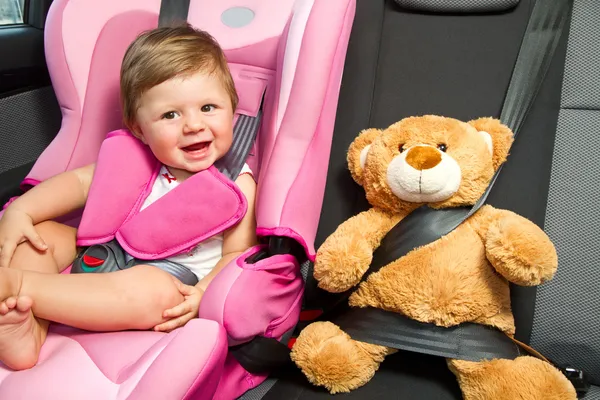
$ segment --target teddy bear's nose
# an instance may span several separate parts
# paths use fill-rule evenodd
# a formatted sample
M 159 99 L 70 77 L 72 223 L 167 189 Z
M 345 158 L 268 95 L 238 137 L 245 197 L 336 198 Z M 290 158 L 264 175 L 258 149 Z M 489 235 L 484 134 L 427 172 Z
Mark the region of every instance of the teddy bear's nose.
M 406 157 L 406 161 L 409 165 L 418 170 L 423 170 L 430 169 L 436 166 L 441 162 L 442 158 L 441 153 L 436 149 L 430 146 L 415 146 L 409 150 Z

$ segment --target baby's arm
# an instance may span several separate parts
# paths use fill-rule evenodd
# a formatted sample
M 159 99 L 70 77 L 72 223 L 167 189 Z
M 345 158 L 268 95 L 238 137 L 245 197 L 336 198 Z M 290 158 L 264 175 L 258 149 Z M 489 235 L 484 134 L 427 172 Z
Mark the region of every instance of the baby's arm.
M 249 248 L 257 244 L 255 209 L 256 184 L 253 178 L 250 174 L 242 174 L 237 178 L 236 183 L 246 198 L 247 202 L 247 212 L 241 221 L 236 225 L 225 232 L 223 244 L 222 257 L 210 273 L 209 273 L 195 286 L 204 292 L 212 280 L 229 262 L 233 260 Z
M 95 164 L 91 164 L 86 166 L 59 174 L 37 185 L 10 204 L 5 212 L 18 211 L 24 212 L 30 217 L 34 225 L 44 221 L 53 219 L 59 217 L 84 206 L 86 202 L 94 171 Z
M 59 217 L 84 206 L 91 183 L 95 165 L 92 164 L 81 168 L 59 174 L 39 184 L 21 196 L 8 206 L 4 214 L 0 219 L 0 267 L 7 267 L 10 263 L 16 247 L 24 241 L 28 241 L 36 248 L 41 251 L 45 251 L 47 246 L 33 226 L 39 223 Z

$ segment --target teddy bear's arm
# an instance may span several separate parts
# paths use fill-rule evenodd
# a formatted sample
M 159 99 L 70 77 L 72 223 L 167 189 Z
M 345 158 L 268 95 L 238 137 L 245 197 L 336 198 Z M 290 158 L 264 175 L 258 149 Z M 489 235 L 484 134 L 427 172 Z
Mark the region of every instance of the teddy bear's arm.
M 549 237 L 537 225 L 525 218 L 508 210 L 499 210 L 488 207 L 486 212 L 491 213 L 485 236 L 486 256 L 497 271 L 508 280 L 516 284 L 530 286 L 537 285 L 552 278 L 558 266 L 558 257 L 554 246 Z
M 319 287 L 330 292 L 339 293 L 347 290 L 359 283 L 363 275 L 369 267 L 374 250 L 378 247 L 382 239 L 389 230 L 400 221 L 401 217 L 395 214 L 391 214 L 372 208 L 349 219 L 340 225 L 333 234 L 329 236 L 317 252 L 314 268 L 314 275 Z

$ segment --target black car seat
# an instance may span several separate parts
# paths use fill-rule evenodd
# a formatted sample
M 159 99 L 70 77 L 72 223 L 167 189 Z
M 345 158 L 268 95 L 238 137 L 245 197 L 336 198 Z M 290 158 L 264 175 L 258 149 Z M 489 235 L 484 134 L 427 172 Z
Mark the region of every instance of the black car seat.
M 545 80 L 488 200 L 489 204 L 517 212 L 544 228 L 555 244 L 559 255 L 559 269 L 555 279 L 537 288 L 511 286 L 511 298 L 517 326 L 517 339 L 529 344 L 557 363 L 584 370 L 591 386 L 585 400 L 600 400 L 600 263 L 596 259 L 600 234 L 600 192 L 596 183 L 600 177 L 600 56 L 600 2 L 596 0 L 574 0 L 570 25 L 564 31 Z M 344 220 L 368 207 L 362 191 L 352 180 L 346 166 L 346 150 L 359 131 L 368 127 L 384 128 L 396 121 L 411 115 L 438 114 L 466 120 L 482 116 L 499 117 L 505 95 L 526 25 L 536 0 L 470 0 L 451 2 L 432 0 L 358 0 L 356 16 L 345 67 L 324 204 L 317 240 L 317 246 Z M 341 399 L 387 398 L 433 399 L 461 399 L 461 393 L 455 379 L 442 358 L 401 351 L 387 359 L 369 383 L 351 393 L 334 395 Z M 315 399 L 332 397 L 324 389 L 311 386 L 297 368 L 292 367 L 246 395 L 244 399 Z M 322 310 L 336 298 L 317 289 L 309 268 L 305 304 L 306 310 Z M 335 318 L 340 309 L 322 315 L 320 319 Z M 461 8 L 452 9 L 450 2 Z

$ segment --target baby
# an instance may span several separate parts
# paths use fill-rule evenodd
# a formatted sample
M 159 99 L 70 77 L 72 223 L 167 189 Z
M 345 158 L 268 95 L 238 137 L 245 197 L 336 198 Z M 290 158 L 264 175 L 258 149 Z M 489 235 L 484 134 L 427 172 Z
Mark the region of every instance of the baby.
M 176 254 L 163 261 L 186 268 L 197 277 L 198 283 L 194 286 L 184 284 L 157 262 L 144 262 L 116 272 L 61 274 L 77 257 L 77 229 L 52 221 L 58 217 L 85 206 L 94 177 L 95 163 L 57 175 L 38 185 L 13 202 L 0 220 L 0 361 L 12 369 L 28 369 L 36 364 L 51 321 L 93 331 L 146 330 L 169 331 L 182 326 L 197 315 L 201 297 L 211 281 L 225 265 L 256 243 L 254 209 L 256 184 L 247 164 L 234 182 L 247 200 L 247 211 L 240 221 L 223 232 L 206 239 L 199 247 Z M 211 35 L 187 26 L 154 29 L 139 36 L 128 48 L 122 63 L 120 88 L 124 122 L 131 134 L 141 141 L 161 164 L 161 170 L 140 210 L 143 210 L 193 175 L 209 168 L 228 151 L 232 143 L 234 114 L 238 98 L 223 52 Z M 171 232 L 157 232 L 165 237 Z

